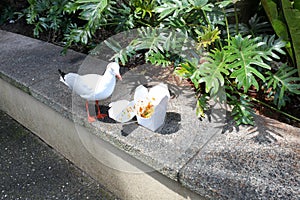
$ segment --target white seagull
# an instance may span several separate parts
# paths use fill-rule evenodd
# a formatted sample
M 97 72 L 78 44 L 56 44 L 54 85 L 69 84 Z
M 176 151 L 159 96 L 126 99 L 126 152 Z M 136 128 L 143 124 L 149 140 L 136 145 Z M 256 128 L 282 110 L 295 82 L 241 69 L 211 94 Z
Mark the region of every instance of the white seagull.
M 103 118 L 108 115 L 100 113 L 99 100 L 103 100 L 109 97 L 112 93 L 115 87 L 116 83 L 116 77 L 121 80 L 123 80 L 119 72 L 119 68 L 120 68 L 119 64 L 115 62 L 110 62 L 107 66 L 105 73 L 103 75 L 93 74 L 80 75 L 75 73 L 65 73 L 58 69 L 60 76 L 60 81 L 61 81 L 77 94 L 86 100 L 86 108 L 89 122 L 93 122 L 96 120 L 94 116 L 90 116 L 88 106 L 88 101 L 95 101 L 98 111 L 96 118 L 100 119 L 104 119 Z

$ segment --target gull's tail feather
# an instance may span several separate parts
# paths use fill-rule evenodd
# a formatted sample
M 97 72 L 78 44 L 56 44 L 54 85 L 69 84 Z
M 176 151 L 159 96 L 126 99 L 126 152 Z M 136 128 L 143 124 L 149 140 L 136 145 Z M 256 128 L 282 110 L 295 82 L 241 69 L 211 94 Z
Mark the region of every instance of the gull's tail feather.
M 59 69 L 58 70 L 58 71 L 62 79 L 65 80 L 65 76 L 67 74 Z

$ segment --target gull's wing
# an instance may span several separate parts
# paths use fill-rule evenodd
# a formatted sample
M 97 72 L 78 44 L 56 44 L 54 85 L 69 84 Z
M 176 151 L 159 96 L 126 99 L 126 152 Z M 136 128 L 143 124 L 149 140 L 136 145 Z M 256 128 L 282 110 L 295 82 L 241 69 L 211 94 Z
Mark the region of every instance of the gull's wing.
M 80 76 L 81 79 L 84 83 L 86 85 L 94 91 L 98 85 L 99 84 L 100 84 L 102 77 L 101 75 L 95 74 L 88 74 Z
M 84 96 L 89 96 L 93 94 L 94 93 L 94 89 L 93 88 L 89 86 L 89 81 L 85 81 L 85 79 L 81 76 L 75 73 L 69 73 L 65 75 L 65 82 L 70 88 L 71 89 L 77 94 L 83 97 Z

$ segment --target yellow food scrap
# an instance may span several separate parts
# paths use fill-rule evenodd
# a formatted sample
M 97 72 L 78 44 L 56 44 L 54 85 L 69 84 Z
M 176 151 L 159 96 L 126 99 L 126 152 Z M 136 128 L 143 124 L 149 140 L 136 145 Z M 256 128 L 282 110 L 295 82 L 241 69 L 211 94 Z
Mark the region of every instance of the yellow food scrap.
M 141 113 L 141 117 L 148 118 L 150 118 L 152 115 L 154 111 L 154 106 L 149 102 L 144 110 L 144 111 L 145 112 Z

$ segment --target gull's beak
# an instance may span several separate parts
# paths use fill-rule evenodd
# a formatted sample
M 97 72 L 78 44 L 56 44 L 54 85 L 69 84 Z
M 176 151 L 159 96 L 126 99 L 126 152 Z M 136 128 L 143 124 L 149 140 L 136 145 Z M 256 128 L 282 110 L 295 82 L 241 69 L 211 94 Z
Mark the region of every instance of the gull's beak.
M 120 80 L 122 81 L 122 78 L 120 74 L 117 74 L 116 77 Z

